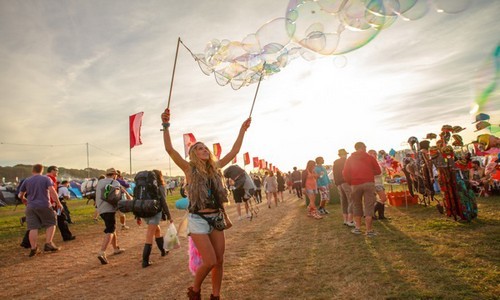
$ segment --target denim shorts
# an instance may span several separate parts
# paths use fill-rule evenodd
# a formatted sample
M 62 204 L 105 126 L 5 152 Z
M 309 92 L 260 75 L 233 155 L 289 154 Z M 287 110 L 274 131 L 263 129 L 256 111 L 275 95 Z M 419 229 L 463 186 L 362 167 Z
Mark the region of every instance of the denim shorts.
M 305 193 L 311 195 L 317 194 L 317 190 L 316 189 L 310 190 L 312 189 L 307 189 L 306 188 Z
M 155 215 L 151 217 L 147 218 L 143 218 L 146 224 L 151 225 L 159 225 L 162 217 L 162 210 Z
M 208 224 L 209 223 L 200 216 L 200 215 L 189 213 L 188 218 L 188 234 L 210 234 L 213 230 L 214 228 Z M 204 214 L 205 219 L 206 218 L 213 218 L 215 217 L 220 213 L 216 212 L 214 213 L 208 214 Z

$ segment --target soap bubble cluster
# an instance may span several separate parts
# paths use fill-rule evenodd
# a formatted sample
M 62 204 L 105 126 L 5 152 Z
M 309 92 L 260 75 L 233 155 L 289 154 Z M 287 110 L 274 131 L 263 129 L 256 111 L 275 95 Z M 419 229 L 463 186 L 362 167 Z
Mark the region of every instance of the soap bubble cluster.
M 460 13 L 470 6 L 472 0 L 305 0 L 290 0 L 284 16 L 270 21 L 260 27 L 255 33 L 249 34 L 240 41 L 220 40 L 214 39 L 207 44 L 203 53 L 193 55 L 204 74 L 214 76 L 217 83 L 222 86 L 229 85 L 236 90 L 279 72 L 295 58 L 300 57 L 309 61 L 319 58 L 345 54 L 360 48 L 372 41 L 381 31 L 393 25 L 398 18 L 407 21 L 417 20 L 423 17 L 433 8 L 438 12 L 453 14 Z M 341 67 L 345 66 L 346 62 L 341 62 Z M 337 61 L 334 65 L 343 59 Z

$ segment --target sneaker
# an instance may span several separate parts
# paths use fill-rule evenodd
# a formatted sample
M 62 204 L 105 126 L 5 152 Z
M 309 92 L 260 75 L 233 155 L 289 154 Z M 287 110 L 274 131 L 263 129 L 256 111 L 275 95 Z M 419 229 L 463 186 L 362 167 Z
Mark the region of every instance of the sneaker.
M 44 251 L 47 252 L 55 252 L 60 250 L 60 247 L 56 247 L 53 243 L 46 243 L 44 246 Z
M 377 236 L 377 233 L 373 230 L 369 231 L 366 232 L 367 237 L 373 237 Z
M 351 221 L 352 222 L 348 222 L 345 224 L 349 227 L 355 227 L 355 222 Z
M 64 242 L 71 241 L 76 239 L 76 236 L 72 236 L 66 239 L 63 239 Z
M 360 229 L 356 228 L 355 228 L 351 230 L 351 233 L 358 235 L 360 235 L 362 233 Z
M 249 213 L 245 216 L 249 219 L 253 218 L 251 217 L 253 216 Z
M 34 249 L 31 249 L 29 256 L 30 257 L 32 257 L 41 253 L 41 251 L 38 247 Z
M 130 227 L 126 225 L 122 225 L 121 228 L 123 230 L 128 230 Z
M 108 259 L 107 261 L 106 255 L 104 252 L 103 254 L 98 256 L 97 258 L 98 258 L 102 265 L 108 264 Z
M 329 211 L 324 208 L 323 209 L 324 214 L 329 214 Z
M 118 255 L 123 253 L 124 251 L 125 253 L 125 249 L 120 249 L 122 248 L 118 247 L 114 250 L 113 255 Z

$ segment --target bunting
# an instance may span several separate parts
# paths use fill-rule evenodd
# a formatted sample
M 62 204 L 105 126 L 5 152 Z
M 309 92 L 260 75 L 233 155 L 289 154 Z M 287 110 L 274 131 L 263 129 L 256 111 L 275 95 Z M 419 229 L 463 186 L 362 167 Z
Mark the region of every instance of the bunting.
M 216 143 L 214 144 L 213 145 L 213 152 L 214 154 L 217 158 L 219 161 L 221 154 L 221 147 L 220 143 Z
M 189 155 L 189 151 L 190 147 L 196 143 L 196 139 L 192 133 L 188 133 L 183 135 L 184 145 L 185 154 L 185 158 L 187 158 Z
M 258 168 L 260 166 L 259 159 L 258 157 L 253 157 L 253 166 L 254 168 Z

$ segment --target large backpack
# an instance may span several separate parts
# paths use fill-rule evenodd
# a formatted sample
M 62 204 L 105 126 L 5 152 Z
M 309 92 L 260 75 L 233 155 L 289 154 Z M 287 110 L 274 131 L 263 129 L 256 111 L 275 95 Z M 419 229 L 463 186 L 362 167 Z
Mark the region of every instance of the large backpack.
M 131 212 L 136 216 L 142 218 L 147 218 L 152 217 L 162 210 L 160 199 L 161 199 L 160 188 L 157 181 L 156 174 L 152 171 L 141 171 L 134 177 L 135 185 L 133 195 L 133 200 L 125 200 L 119 201 L 118 206 L 119 210 L 123 212 Z
M 103 190 L 102 195 L 102 200 L 116 207 L 117 206 L 119 201 L 122 199 L 122 195 L 121 186 L 113 186 L 113 182 L 116 180 L 112 180 L 112 182 L 106 185 Z
M 84 197 L 90 200 L 95 200 L 96 190 L 96 188 L 98 180 L 97 178 L 90 178 L 92 179 L 87 179 L 82 182 L 80 189 L 83 197 Z

